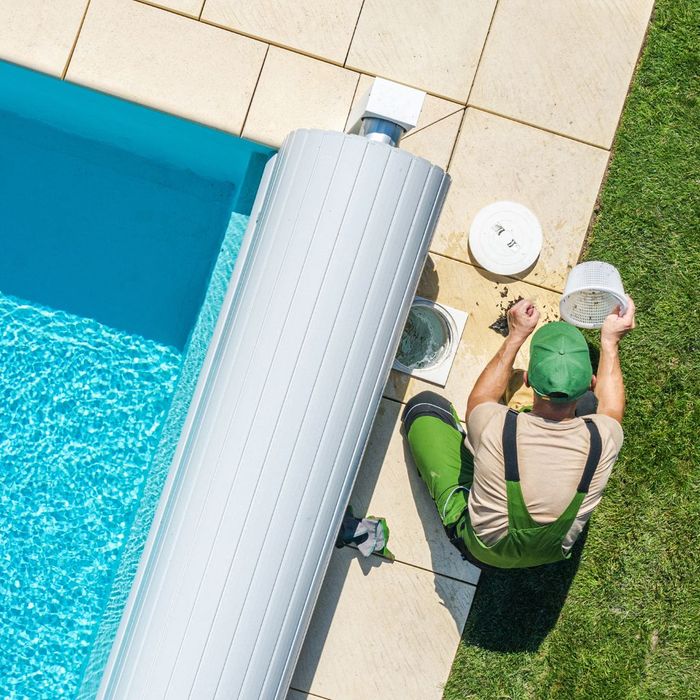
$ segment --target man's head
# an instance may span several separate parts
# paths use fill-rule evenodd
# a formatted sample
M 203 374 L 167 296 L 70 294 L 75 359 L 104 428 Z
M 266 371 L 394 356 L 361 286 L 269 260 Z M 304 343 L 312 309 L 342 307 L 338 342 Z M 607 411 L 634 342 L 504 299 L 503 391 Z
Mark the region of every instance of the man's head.
M 556 404 L 570 404 L 582 396 L 592 386 L 593 374 L 588 347 L 584 337 L 578 329 L 564 322 L 559 321 L 546 324 L 532 335 L 527 381 L 537 395 Z

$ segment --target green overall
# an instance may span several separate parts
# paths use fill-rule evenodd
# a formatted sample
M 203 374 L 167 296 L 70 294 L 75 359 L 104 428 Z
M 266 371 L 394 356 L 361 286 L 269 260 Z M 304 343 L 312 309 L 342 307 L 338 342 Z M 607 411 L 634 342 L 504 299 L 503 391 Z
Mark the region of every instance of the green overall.
M 521 490 L 518 462 L 516 436 L 518 412 L 511 410 L 506 415 L 503 432 L 503 446 L 508 514 L 508 533 L 493 545 L 487 546 L 478 537 L 472 527 L 467 506 L 469 490 L 472 486 L 473 466 L 471 455 L 463 444 L 463 435 L 455 415 L 454 428 L 430 416 L 417 418 L 408 432 L 408 441 L 419 471 L 429 488 L 450 538 L 467 559 L 478 565 L 500 568 L 526 568 L 559 561 L 571 556 L 563 551 L 563 542 L 576 518 L 600 459 L 602 446 L 599 432 L 594 422 L 584 417 L 590 436 L 589 454 L 575 495 L 565 510 L 554 522 L 539 526 L 529 514 Z
M 593 420 L 583 418 L 590 434 L 590 448 L 584 469 L 575 495 L 565 510 L 554 522 L 544 525 L 538 525 L 529 514 L 522 493 L 518 463 L 516 436 L 518 413 L 511 410 L 506 415 L 503 433 L 503 446 L 508 514 L 508 534 L 492 545 L 486 546 L 474 532 L 467 509 L 457 527 L 457 533 L 462 539 L 473 556 L 488 565 L 501 568 L 526 568 L 556 562 L 569 557 L 571 552 L 565 554 L 562 545 L 576 518 L 581 505 L 587 493 L 601 455 L 601 437 Z

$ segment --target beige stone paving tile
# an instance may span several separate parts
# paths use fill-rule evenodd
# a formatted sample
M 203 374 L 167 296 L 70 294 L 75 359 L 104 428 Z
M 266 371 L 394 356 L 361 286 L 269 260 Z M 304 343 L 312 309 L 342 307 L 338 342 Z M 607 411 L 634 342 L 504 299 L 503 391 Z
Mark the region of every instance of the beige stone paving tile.
M 569 270 L 577 263 L 609 156 L 608 151 L 581 143 L 468 107 L 450 167 L 452 182 L 432 245 L 432 251 L 473 263 L 469 253 L 468 236 L 472 220 L 482 207 L 499 200 L 514 200 L 530 208 L 539 219 L 544 235 L 543 249 L 534 267 L 517 277 L 554 289 L 562 290 Z
M 502 336 L 490 329 L 489 325 L 496 321 L 510 302 L 520 297 L 533 299 L 541 314 L 540 325 L 549 320 L 559 320 L 558 305 L 560 294 L 519 281 L 493 275 L 471 265 L 437 255 L 430 254 L 418 287 L 418 294 L 464 311 L 469 315 L 447 383 L 444 388 L 393 370 L 384 391 L 386 397 L 405 402 L 421 391 L 431 390 L 449 398 L 462 418 L 465 414 L 467 398 L 478 376 L 504 340 Z M 529 342 L 520 350 L 514 364 L 514 369 L 526 369 L 529 358 Z
M 401 429 L 400 417 L 404 407 L 398 402 L 382 399 L 365 454 L 350 501 L 357 518 L 369 514 L 386 518 L 390 531 L 389 548 L 399 561 L 476 584 L 479 577 L 479 570 L 464 560 L 446 536 L 434 503 L 414 464 Z
M 63 0 L 59 3 L 52 0 L 1 0 L 0 5 L 0 58 L 58 76 L 62 75 L 79 29 L 82 18 L 87 4 L 87 0 Z
M 168 9 L 187 15 L 191 17 L 198 18 L 204 4 L 205 0 L 139 0 L 156 7 Z
M 375 556 L 364 559 L 352 548 L 334 551 L 291 686 L 337 700 L 440 700 L 461 636 L 475 590 L 473 586 L 396 562 L 392 564 Z
M 498 5 L 470 98 L 470 104 L 605 147 L 610 148 L 653 5 L 653 0 L 543 0 L 509 0 Z
M 70 80 L 144 104 L 235 133 L 240 133 L 267 48 L 265 44 L 140 3 L 117 0 L 92 0 L 67 75 Z
M 414 133 L 410 132 L 401 140 L 400 145 L 401 149 L 426 159 L 443 168 L 447 168 L 455 143 L 463 115 L 463 110 Z
M 488 30 L 496 0 L 413 0 L 398 7 L 383 0 L 365 0 L 346 63 L 347 67 L 401 82 L 462 103 L 466 101 Z
M 416 133 L 420 130 L 463 109 L 462 104 L 427 94 L 415 129 L 408 133 L 410 135 Z M 357 104 L 367 90 L 371 87 L 374 77 L 366 74 L 362 74 L 359 81 L 352 104 L 352 108 Z M 346 122 L 346 131 L 351 125 Z
M 278 147 L 289 132 L 298 128 L 314 128 L 343 130 L 358 79 L 358 74 L 335 65 L 272 46 L 268 53 L 243 132 L 244 137 Z
M 321 57 L 342 65 L 345 59 L 363 0 L 286 0 L 207 0 L 201 19 L 309 54 Z

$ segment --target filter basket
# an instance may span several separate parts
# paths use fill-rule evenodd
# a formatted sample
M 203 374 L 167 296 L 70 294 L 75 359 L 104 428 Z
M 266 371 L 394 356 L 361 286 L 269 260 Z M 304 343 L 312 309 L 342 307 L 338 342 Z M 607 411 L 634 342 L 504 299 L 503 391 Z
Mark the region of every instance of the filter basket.
M 619 272 L 613 265 L 599 261 L 589 261 L 575 266 L 569 274 L 560 304 L 560 312 L 562 319 L 580 328 L 600 328 L 607 316 L 613 312 L 616 306 L 620 306 L 622 313 L 627 309 L 627 302 Z

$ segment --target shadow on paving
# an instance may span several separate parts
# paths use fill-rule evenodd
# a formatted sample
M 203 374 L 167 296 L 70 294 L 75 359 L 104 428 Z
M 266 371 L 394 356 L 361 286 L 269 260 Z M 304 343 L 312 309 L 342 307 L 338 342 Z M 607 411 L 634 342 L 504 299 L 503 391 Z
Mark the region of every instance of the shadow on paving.
M 506 652 L 536 651 L 540 646 L 556 623 L 579 565 L 588 530 L 587 526 L 573 548 L 571 559 L 562 562 L 531 569 L 482 572 L 470 613 L 465 626 L 462 640 L 464 644 L 493 651 Z

